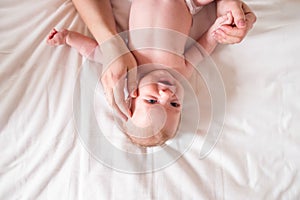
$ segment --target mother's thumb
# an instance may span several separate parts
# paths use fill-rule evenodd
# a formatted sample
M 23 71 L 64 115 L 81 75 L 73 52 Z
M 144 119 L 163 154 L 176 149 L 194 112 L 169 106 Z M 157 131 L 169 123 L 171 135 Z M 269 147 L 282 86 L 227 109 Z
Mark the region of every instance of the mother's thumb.
M 127 73 L 127 87 L 129 95 L 134 92 L 137 88 L 137 68 L 135 67 L 131 68 Z
M 238 8 L 232 10 L 232 13 L 234 20 L 235 25 L 239 28 L 244 28 L 246 27 L 246 23 L 244 11 L 242 7 L 242 3 L 241 6 Z

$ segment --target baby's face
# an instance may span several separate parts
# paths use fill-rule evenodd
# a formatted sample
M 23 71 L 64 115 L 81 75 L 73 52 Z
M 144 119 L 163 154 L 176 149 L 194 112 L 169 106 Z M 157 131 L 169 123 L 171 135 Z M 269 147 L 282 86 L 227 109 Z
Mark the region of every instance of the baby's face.
M 131 109 L 133 114 L 131 120 L 134 126 L 138 127 L 138 131 L 140 135 L 129 133 L 134 142 L 138 143 L 144 146 L 152 146 L 162 144 L 167 140 L 175 136 L 176 131 L 180 120 L 183 99 L 184 93 L 183 88 L 179 82 L 166 70 L 155 70 L 144 76 L 139 82 L 136 97 L 132 99 Z

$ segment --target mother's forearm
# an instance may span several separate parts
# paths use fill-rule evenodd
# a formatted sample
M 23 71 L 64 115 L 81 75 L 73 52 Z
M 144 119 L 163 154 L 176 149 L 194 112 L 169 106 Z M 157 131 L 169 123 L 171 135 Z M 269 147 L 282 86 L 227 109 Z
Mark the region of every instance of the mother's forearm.
M 113 14 L 111 5 L 110 0 L 73 0 L 73 2 L 76 8 L 83 20 L 87 25 L 89 29 L 99 44 L 100 44 L 107 39 L 110 38 L 116 34 L 117 34 L 115 20 Z

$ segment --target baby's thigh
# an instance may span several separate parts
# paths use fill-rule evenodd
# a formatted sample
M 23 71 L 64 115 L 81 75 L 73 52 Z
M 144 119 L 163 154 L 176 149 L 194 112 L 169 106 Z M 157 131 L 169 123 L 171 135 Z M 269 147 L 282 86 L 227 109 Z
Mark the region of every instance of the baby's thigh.
M 184 34 L 188 35 L 190 30 L 192 21 L 192 17 L 186 5 L 185 0 L 133 0 L 130 13 L 129 25 L 129 29 L 146 28 L 162 28 L 169 29 L 180 32 Z

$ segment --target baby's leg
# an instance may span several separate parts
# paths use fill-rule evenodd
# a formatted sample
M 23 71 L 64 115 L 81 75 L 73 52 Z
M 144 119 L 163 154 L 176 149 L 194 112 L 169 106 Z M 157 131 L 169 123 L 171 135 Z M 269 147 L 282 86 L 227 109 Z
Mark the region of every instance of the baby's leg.
M 51 45 L 52 46 L 63 45 L 67 45 L 74 48 L 83 56 L 88 57 L 93 50 L 95 49 L 98 44 L 95 40 L 88 37 L 79 33 L 67 30 L 68 29 L 63 29 L 60 31 L 55 30 L 57 29 L 53 29 L 49 34 L 47 38 L 47 44 Z

